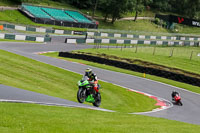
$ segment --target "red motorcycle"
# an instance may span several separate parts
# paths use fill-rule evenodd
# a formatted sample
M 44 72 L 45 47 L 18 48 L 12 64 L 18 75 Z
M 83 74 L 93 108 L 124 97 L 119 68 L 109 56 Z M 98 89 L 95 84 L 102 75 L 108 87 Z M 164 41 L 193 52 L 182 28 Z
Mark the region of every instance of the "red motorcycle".
M 173 103 L 181 106 L 183 105 L 181 101 L 181 98 L 179 94 L 176 94 L 172 99 Z

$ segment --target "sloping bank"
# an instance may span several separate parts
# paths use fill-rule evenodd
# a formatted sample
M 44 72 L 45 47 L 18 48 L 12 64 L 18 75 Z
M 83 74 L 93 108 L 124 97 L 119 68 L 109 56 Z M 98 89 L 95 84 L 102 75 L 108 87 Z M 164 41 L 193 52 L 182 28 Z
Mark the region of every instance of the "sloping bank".
M 137 63 L 138 61 L 142 62 L 140 64 L 142 65 L 135 64 L 129 59 L 121 58 L 113 56 L 106 56 L 105 54 L 99 55 L 92 55 L 88 53 L 78 52 L 59 52 L 59 56 L 64 57 L 79 59 L 90 61 L 102 64 L 104 64 L 121 68 L 138 72 L 157 76 L 173 80 L 189 84 L 193 85 L 198 86 L 200 87 L 200 75 L 193 73 L 181 70 L 163 66 L 151 63 L 138 60 L 137 59 Z

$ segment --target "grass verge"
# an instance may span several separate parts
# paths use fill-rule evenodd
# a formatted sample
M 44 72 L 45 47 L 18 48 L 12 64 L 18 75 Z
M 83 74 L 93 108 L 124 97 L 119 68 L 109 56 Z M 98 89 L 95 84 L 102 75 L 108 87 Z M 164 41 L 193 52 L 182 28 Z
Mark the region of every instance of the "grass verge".
M 18 40 L 14 40 L 4 39 L 0 39 L 0 41 L 7 42 L 19 42 L 32 43 L 44 43 L 42 42 L 32 41 L 28 41 Z
M 85 109 L 75 108 L 56 107 L 50 106 L 44 106 L 31 104 L 9 103 L 0 103 L 0 111 L 1 115 L 0 124 L 0 129 L 1 133 L 8 133 L 13 132 L 11 133 L 26 132 L 33 133 L 37 132 L 44 133 L 54 133 L 69 132 L 78 133 L 80 132 L 85 133 L 92 132 L 96 133 L 109 132 L 123 132 L 130 133 L 134 132 L 141 133 L 167 133 L 176 132 L 177 130 L 181 133 L 195 133 L 200 132 L 200 125 L 194 125 L 176 121 L 169 120 L 158 118 L 149 117 L 141 115 L 137 115 L 118 113 L 113 113 L 97 111 Z
M 140 20 L 134 21 L 130 20 L 122 21 L 117 21 L 113 24 L 112 24 L 109 22 L 104 22 L 103 20 L 99 20 L 98 18 L 99 24 L 100 22 L 99 29 L 114 29 L 121 30 L 134 31 L 138 31 L 155 32 L 161 32 L 168 33 L 169 31 L 163 28 L 158 27 L 157 25 L 153 23 L 149 20 Z
M 17 55 L 1 50 L 0 51 L 0 84 L 3 84 L 19 88 L 37 92 L 73 101 L 77 101 L 76 96 L 78 88 L 77 85 L 77 81 L 81 79 L 81 75 L 71 72 L 49 65 L 42 63 Z M 159 106 L 155 106 L 156 101 L 146 96 L 136 93 L 127 91 L 126 89 L 114 85 L 110 83 L 103 82 L 99 81 L 102 87 L 101 93 L 102 97 L 102 103 L 100 107 L 121 112 L 138 112 L 149 111 Z

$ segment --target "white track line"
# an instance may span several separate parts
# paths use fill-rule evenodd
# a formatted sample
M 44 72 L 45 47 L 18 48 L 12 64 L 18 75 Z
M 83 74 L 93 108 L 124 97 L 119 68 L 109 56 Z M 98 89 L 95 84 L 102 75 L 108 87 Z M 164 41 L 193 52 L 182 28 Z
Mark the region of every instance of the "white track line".
M 38 102 L 30 101 L 16 100 L 1 99 L 0 98 L 0 102 L 7 102 L 20 103 L 24 103 L 37 104 L 51 106 L 56 106 L 71 107 L 84 108 L 89 109 L 102 111 L 109 112 L 115 112 L 115 111 L 104 109 L 96 107 L 86 107 L 74 105 L 66 104 L 62 104 L 50 103 Z

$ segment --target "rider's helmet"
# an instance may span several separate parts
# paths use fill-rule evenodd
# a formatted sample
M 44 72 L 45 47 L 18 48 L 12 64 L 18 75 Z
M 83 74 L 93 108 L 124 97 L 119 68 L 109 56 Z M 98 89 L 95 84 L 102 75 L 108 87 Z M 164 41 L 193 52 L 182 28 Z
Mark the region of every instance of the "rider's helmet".
M 176 93 L 175 89 L 174 91 L 173 89 L 172 93 Z
M 85 70 L 86 77 L 87 76 L 89 76 L 89 78 L 92 74 L 92 69 L 88 68 Z
M 177 91 L 173 90 L 172 94 L 175 95 L 180 95 Z

